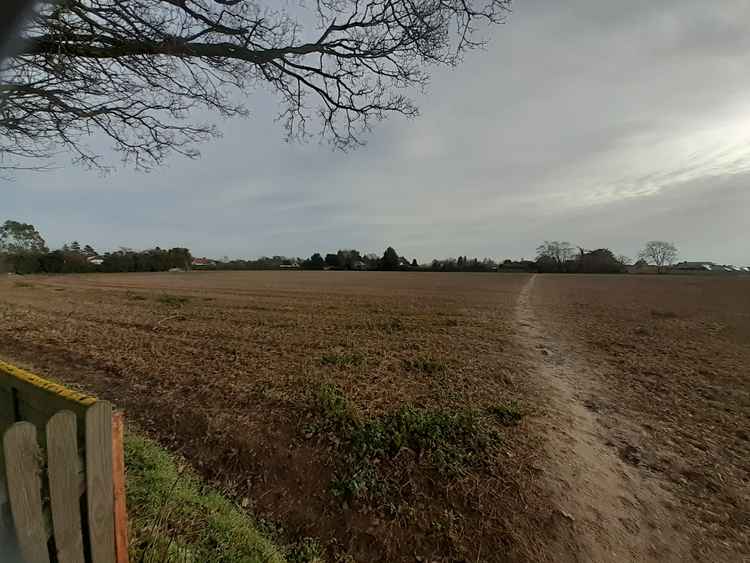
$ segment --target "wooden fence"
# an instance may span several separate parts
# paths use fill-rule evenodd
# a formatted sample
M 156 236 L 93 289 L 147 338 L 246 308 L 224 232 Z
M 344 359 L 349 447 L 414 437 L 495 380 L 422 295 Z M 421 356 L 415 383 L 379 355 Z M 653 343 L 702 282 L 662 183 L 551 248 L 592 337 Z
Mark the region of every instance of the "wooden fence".
M 4 362 L 0 361 L 0 428 L 3 438 L 0 489 L 5 484 L 19 552 L 24 563 L 127 563 L 127 522 L 125 506 L 122 414 L 113 412 L 110 404 L 72 391 Z

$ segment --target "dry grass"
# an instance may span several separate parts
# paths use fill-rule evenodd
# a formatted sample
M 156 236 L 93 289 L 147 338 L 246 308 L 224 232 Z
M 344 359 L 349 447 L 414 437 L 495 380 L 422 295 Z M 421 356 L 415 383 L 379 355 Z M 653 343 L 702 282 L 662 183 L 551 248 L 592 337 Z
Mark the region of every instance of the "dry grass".
M 201 475 L 269 521 L 281 522 L 288 534 L 322 546 L 329 556 L 363 561 L 446 561 L 569 560 L 576 554 L 554 552 L 555 535 L 563 534 L 540 482 L 544 441 L 533 421 L 545 410 L 543 395 L 527 387 L 528 355 L 521 352 L 513 312 L 525 275 L 326 272 L 217 273 L 96 275 L 27 278 L 31 287 L 0 280 L 0 354 L 17 359 L 125 407 L 131 419 L 163 445 L 183 455 Z M 600 418 L 621 458 L 672 490 L 678 503 L 669 509 L 690 527 L 677 532 L 691 538 L 695 560 L 734 560 L 747 551 L 750 400 L 747 376 L 750 363 L 750 295 L 748 278 L 585 276 L 539 276 L 531 300 L 547 333 L 561 339 L 599 369 L 601 395 L 581 399 Z
M 294 537 L 315 537 L 331 555 L 364 561 L 465 560 L 472 561 L 537 560 L 545 557 L 545 538 L 537 532 L 547 526 L 545 507 L 534 470 L 541 443 L 511 411 L 493 409 L 528 400 L 521 374 L 526 370 L 514 344 L 513 309 L 526 276 L 332 272 L 262 272 L 248 273 L 134 274 L 34 278 L 34 289 L 3 286 L 0 302 L 0 352 L 23 360 L 123 406 L 142 429 L 190 461 L 199 472 L 231 496 L 250 499 L 250 507 L 265 518 L 281 522 Z M 320 389 L 335 389 L 334 400 L 321 411 Z

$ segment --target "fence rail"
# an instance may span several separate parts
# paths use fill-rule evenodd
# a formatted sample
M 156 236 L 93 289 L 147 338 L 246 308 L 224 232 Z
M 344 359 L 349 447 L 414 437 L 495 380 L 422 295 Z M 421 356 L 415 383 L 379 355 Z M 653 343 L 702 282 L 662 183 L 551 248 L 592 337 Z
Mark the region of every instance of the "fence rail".
M 113 412 L 110 403 L 72 391 L 0 360 L 0 429 L 3 439 L 0 469 L 5 478 L 0 487 L 6 487 L 18 548 L 24 563 L 127 563 L 127 522 L 125 505 L 122 414 Z

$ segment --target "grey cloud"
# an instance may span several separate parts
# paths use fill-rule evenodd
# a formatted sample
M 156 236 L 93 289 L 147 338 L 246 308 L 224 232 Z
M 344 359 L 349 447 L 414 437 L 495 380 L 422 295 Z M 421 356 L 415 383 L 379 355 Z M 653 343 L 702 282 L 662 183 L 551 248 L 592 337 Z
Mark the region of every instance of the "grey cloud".
M 53 174 L 24 174 L 3 187 L 5 215 L 35 222 L 55 245 L 74 238 L 93 242 L 100 247 L 186 244 L 198 255 L 256 256 L 263 253 L 301 255 L 351 246 L 378 252 L 391 243 L 402 253 L 422 259 L 461 254 L 501 257 L 530 257 L 540 239 L 566 239 L 585 246 L 610 246 L 617 252 L 634 255 L 643 239 L 674 238 L 686 257 L 750 263 L 740 219 L 750 211 L 746 188 L 750 139 L 750 72 L 749 3 L 737 0 L 708 3 L 695 0 L 631 1 L 573 0 L 569 2 L 519 0 L 507 25 L 494 30 L 487 51 L 470 53 L 458 69 L 436 71 L 417 120 L 393 118 L 376 126 L 366 147 L 348 154 L 334 153 L 326 145 L 283 143 L 274 100 L 259 92 L 249 99 L 253 117 L 221 123 L 225 138 L 202 147 L 203 157 L 196 161 L 172 159 L 166 167 L 145 175 L 125 169 L 105 178 L 67 166 Z

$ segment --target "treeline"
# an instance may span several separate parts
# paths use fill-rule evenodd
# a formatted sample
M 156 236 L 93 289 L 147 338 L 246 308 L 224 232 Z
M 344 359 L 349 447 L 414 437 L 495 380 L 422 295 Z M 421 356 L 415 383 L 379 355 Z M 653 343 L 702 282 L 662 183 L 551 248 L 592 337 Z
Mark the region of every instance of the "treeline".
M 497 262 L 489 258 L 480 259 L 461 256 L 418 264 L 416 259 L 408 259 L 389 246 L 381 255 L 361 252 L 355 249 L 341 249 L 334 253 L 315 253 L 306 259 L 281 256 L 265 257 L 254 260 L 225 260 L 193 259 L 189 249 L 180 247 L 166 249 L 156 248 L 140 251 L 124 248 L 114 251 L 99 253 L 90 245 L 74 241 L 55 250 L 49 250 L 43 238 L 33 225 L 7 220 L 0 228 L 0 270 L 20 273 L 153 272 L 175 269 L 254 270 L 300 269 L 317 270 L 375 270 L 398 271 L 473 272 L 489 272 L 612 273 L 621 273 L 627 271 L 628 258 L 616 255 L 607 248 L 589 250 L 559 241 L 546 241 L 538 247 L 535 260 Z M 662 241 L 649 241 L 640 255 L 636 267 L 653 263 L 659 272 L 663 271 L 673 263 L 678 252 L 673 244 Z
M 456 272 L 464 271 L 471 272 L 489 272 L 498 270 L 498 263 L 489 258 L 481 259 L 462 256 L 440 260 L 436 259 L 429 263 L 420 265 L 416 259 L 410 259 L 401 255 L 392 247 L 388 247 L 381 256 L 372 253 L 364 254 L 354 249 L 340 250 L 336 253 L 329 253 L 324 256 L 320 253 L 314 253 L 309 259 L 298 261 L 299 267 L 304 269 L 321 270 L 325 269 L 342 270 L 370 270 L 393 271 L 433 271 Z
M 151 249 L 139 251 L 126 248 L 100 254 L 90 245 L 82 245 L 76 240 L 59 249 L 49 250 L 42 236 L 33 225 L 7 220 L 0 228 L 0 271 L 7 271 L 21 274 L 44 273 L 130 272 L 142 272 L 165 271 L 175 268 L 189 269 L 192 259 L 190 252 L 187 248 L 162 249 L 158 247 Z
M 615 256 L 613 252 L 606 248 L 591 250 L 586 250 L 580 247 L 575 248 L 568 242 L 554 241 L 546 241 L 537 248 L 537 257 L 535 263 L 536 271 L 544 273 L 623 273 L 627 271 L 628 258 L 623 256 Z

